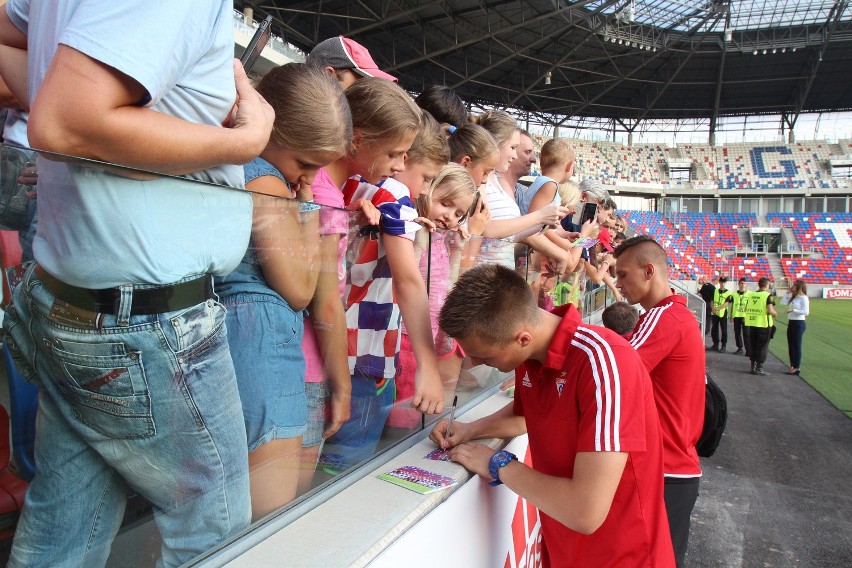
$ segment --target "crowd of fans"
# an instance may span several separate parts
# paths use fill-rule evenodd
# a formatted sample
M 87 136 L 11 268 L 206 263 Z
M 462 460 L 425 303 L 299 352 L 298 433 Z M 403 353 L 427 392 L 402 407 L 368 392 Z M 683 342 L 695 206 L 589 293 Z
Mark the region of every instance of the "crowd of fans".
M 460 463 L 499 482 L 499 468 L 516 471 L 508 485 L 548 514 L 546 537 L 554 567 L 584 557 L 609 565 L 633 558 L 637 565 L 682 566 L 701 470 L 694 447 L 703 424 L 704 348 L 694 317 L 669 287 L 666 252 L 648 237 L 626 238 L 627 227 L 600 181 L 574 178 L 575 151 L 565 140 L 549 140 L 536 157 L 531 137 L 503 110 L 468 116 L 465 103 L 446 86 L 430 86 L 413 98 L 377 67 L 366 48 L 344 37 L 318 43 L 305 62 L 277 67 L 252 86 L 240 64 L 231 62 L 230 2 L 188 1 L 164 14 L 142 2 L 8 0 L 0 15 L 0 73 L 8 134 L 29 121 L 29 138 L 10 143 L 213 183 L 183 185 L 178 178 L 91 173 L 92 164 L 38 158 L 37 201 L 21 234 L 37 224 L 32 254 L 3 323 L 20 371 L 41 388 L 37 468 L 16 535 L 9 566 L 105 563 L 130 490 L 150 500 L 162 538 L 162 564 L 180 565 L 284 505 L 311 487 L 317 466 L 341 472 L 374 455 L 386 426 L 414 427 L 421 416 L 443 412 L 446 392 L 466 364 L 484 363 L 505 371 L 529 372 L 538 381 L 555 380 L 561 398 L 567 372 L 582 375 L 582 387 L 566 387 L 582 409 L 571 428 L 560 432 L 577 456 L 569 463 L 538 423 L 529 433 L 536 461 L 579 501 L 550 503 L 528 488 L 542 481 L 465 443 L 486 433 L 520 432 L 517 419 L 544 401 L 518 397 L 508 430 L 460 427 L 452 436 L 440 422 L 433 437 Z M 645 312 L 619 302 L 604 315 L 615 334 L 577 326 L 581 293 L 600 285 Z M 606 388 L 606 444 L 595 431 L 602 390 Z M 546 353 L 550 344 L 572 349 L 569 359 Z M 559 332 L 529 331 L 544 321 L 559 327 Z M 506 296 L 519 285 L 515 272 L 524 275 L 523 294 Z M 511 301 L 529 304 L 516 316 Z M 527 179 L 536 161 L 543 173 Z

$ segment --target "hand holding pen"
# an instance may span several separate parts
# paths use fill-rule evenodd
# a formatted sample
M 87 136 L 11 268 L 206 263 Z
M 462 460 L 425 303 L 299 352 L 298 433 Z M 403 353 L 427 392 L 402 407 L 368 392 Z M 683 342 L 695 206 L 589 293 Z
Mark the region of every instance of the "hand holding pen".
M 457 405 L 458 396 L 455 394 L 450 410 L 448 419 L 448 423 L 446 431 L 446 438 L 452 437 L 452 429 L 454 418 L 455 413 Z
M 465 437 L 465 429 L 467 425 L 464 423 L 456 423 L 454 420 L 457 403 L 457 395 L 454 399 L 446 420 L 442 419 L 435 425 L 430 435 L 430 440 L 442 449 L 446 449 L 466 441 Z M 457 439 L 451 443 L 450 438 L 455 435 Z

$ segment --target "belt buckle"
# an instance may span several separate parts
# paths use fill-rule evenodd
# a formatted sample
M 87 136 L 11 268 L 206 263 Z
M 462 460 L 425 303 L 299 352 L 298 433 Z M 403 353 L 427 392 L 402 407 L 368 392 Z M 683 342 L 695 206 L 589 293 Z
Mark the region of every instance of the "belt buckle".
M 52 322 L 73 327 L 89 329 L 103 329 L 103 324 L 104 314 L 102 313 L 85 310 L 58 299 L 55 299 L 51 307 L 48 317 Z

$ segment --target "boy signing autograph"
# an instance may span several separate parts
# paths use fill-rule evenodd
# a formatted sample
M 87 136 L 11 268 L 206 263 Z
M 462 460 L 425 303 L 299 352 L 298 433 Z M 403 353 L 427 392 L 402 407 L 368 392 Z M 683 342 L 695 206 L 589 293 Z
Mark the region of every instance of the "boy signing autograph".
M 451 458 L 496 485 L 502 483 L 542 511 L 543 566 L 633 566 L 674 567 L 674 560 L 663 499 L 662 440 L 650 379 L 635 351 L 625 340 L 606 328 L 582 325 L 577 311 L 569 304 L 549 313 L 537 307 L 534 295 L 521 277 L 507 268 L 485 264 L 463 274 L 450 293 L 440 315 L 440 328 L 458 341 L 474 365 L 484 364 L 516 373 L 515 403 L 471 423 L 454 422 L 452 436 L 446 437 L 448 421 L 439 421 L 430 436 L 441 448 L 451 448 Z M 467 442 L 477 438 L 512 437 L 528 433 L 534 469 L 524 465 L 508 452 L 495 452 L 486 446 Z

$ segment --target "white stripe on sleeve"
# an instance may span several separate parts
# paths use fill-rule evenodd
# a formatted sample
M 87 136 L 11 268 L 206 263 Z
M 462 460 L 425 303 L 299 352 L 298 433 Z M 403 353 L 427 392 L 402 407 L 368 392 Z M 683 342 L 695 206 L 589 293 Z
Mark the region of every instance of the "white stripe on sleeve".
M 603 338 L 590 328 L 578 327 L 571 344 L 584 351 L 588 356 L 596 386 L 596 396 L 597 406 L 595 422 L 596 426 L 595 439 L 595 451 L 620 451 L 620 407 L 621 399 L 620 379 L 614 355 L 610 347 Z M 600 439 L 603 432 L 603 441 Z
M 650 310 L 637 331 L 630 340 L 631 345 L 638 350 L 653 332 L 663 313 L 673 305 L 670 303 L 661 307 L 656 307 Z

